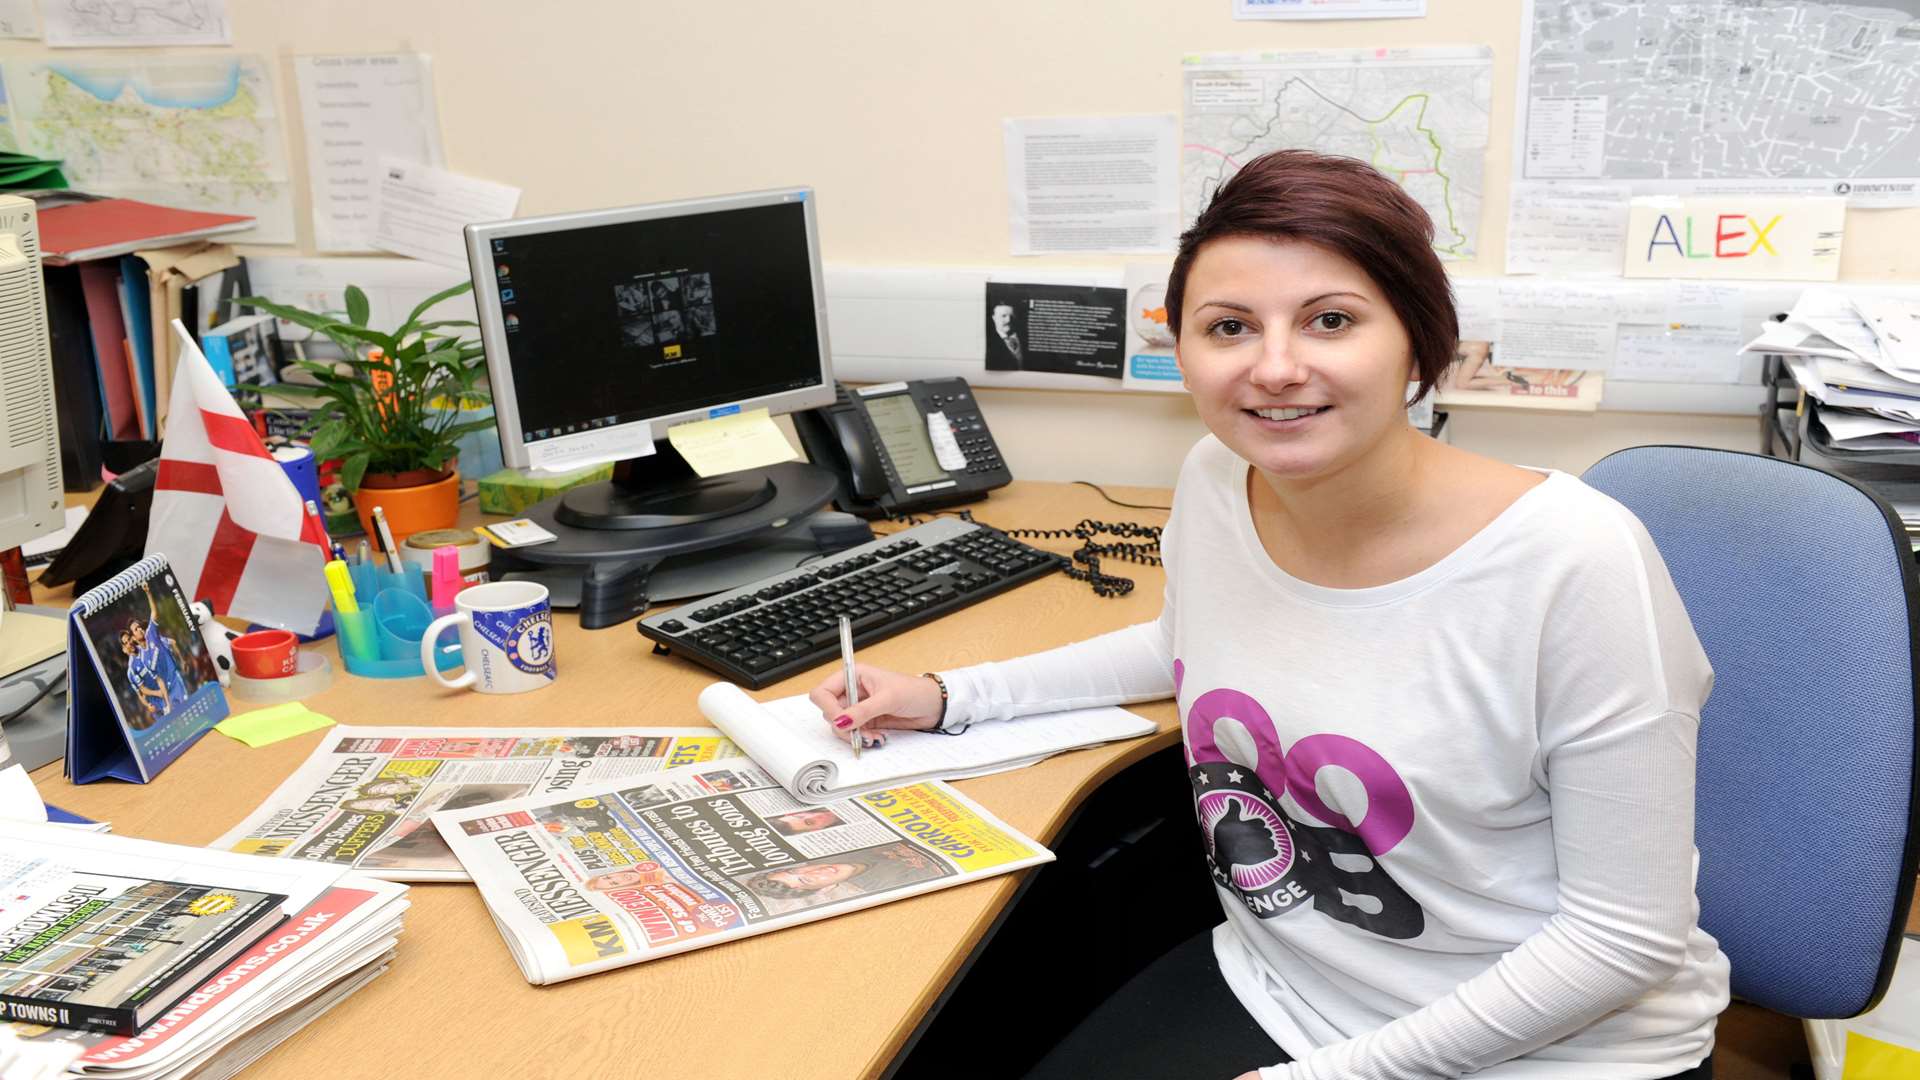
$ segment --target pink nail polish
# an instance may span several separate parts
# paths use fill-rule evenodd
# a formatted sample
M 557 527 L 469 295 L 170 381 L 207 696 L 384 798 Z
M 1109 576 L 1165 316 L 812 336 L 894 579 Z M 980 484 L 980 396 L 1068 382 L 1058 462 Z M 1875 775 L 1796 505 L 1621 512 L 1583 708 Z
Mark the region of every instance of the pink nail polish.
M 853 722 L 850 716 L 846 715 L 842 715 L 833 721 L 834 727 L 843 729 L 851 726 Z

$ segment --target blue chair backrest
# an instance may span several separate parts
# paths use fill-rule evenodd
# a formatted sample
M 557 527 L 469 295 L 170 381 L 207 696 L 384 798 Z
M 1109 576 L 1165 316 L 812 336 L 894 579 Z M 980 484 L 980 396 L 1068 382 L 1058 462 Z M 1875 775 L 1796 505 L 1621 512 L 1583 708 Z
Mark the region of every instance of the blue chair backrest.
M 1901 525 L 1878 499 L 1840 476 L 1781 459 L 1696 447 L 1648 446 L 1619 451 L 1596 463 L 1582 478 L 1638 516 L 1663 557 L 1716 675 L 1699 735 L 1696 840 L 1700 855 L 1701 922 L 1730 958 L 1734 995 L 1794 1017 L 1843 1019 L 1876 1003 L 1890 979 L 1915 881 L 1916 626 L 1913 560 Z

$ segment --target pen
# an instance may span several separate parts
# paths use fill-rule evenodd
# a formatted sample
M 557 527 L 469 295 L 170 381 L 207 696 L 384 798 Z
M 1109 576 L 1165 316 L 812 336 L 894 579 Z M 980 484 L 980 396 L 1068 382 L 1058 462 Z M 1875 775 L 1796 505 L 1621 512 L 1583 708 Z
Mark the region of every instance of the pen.
M 858 687 L 854 661 L 853 640 L 850 621 L 846 615 L 840 615 L 838 625 L 848 708 L 858 703 Z M 860 758 L 865 737 L 863 732 L 856 730 L 851 735 L 850 741 L 855 760 Z
M 312 522 L 321 537 L 324 547 L 331 549 L 335 547 L 325 529 L 324 520 L 321 516 L 314 500 L 304 500 L 304 507 L 305 513 Z
M 365 565 L 369 563 L 371 557 L 370 548 L 367 540 L 363 539 L 357 545 L 357 555 L 356 562 L 361 565 Z
M 399 552 L 386 518 L 383 507 L 377 506 L 373 508 L 372 514 L 380 542 L 385 552 L 390 572 L 397 574 L 403 573 Z
M 347 556 L 344 546 L 337 542 L 331 544 L 331 550 L 335 561 L 346 562 Z

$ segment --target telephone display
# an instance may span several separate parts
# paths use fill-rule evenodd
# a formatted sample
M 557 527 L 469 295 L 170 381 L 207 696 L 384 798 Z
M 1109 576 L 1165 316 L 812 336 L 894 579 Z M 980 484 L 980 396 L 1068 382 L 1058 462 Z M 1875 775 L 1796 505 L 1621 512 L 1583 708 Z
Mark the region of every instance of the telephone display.
M 958 377 L 881 384 L 851 389 L 838 384 L 835 404 L 794 416 L 795 426 L 812 462 L 836 472 L 840 478 L 839 508 L 870 518 L 972 501 L 1012 480 L 968 384 Z

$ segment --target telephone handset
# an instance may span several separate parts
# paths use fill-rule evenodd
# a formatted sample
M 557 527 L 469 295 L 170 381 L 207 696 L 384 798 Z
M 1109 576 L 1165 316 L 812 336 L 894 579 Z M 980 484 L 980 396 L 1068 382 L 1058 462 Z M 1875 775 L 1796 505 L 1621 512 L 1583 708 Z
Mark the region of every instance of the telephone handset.
M 794 424 L 811 461 L 840 475 L 840 492 L 836 501 L 840 509 L 871 518 L 972 501 L 1012 481 L 969 385 L 958 377 L 870 385 L 852 389 L 836 382 L 837 401 L 820 409 L 794 414 Z

